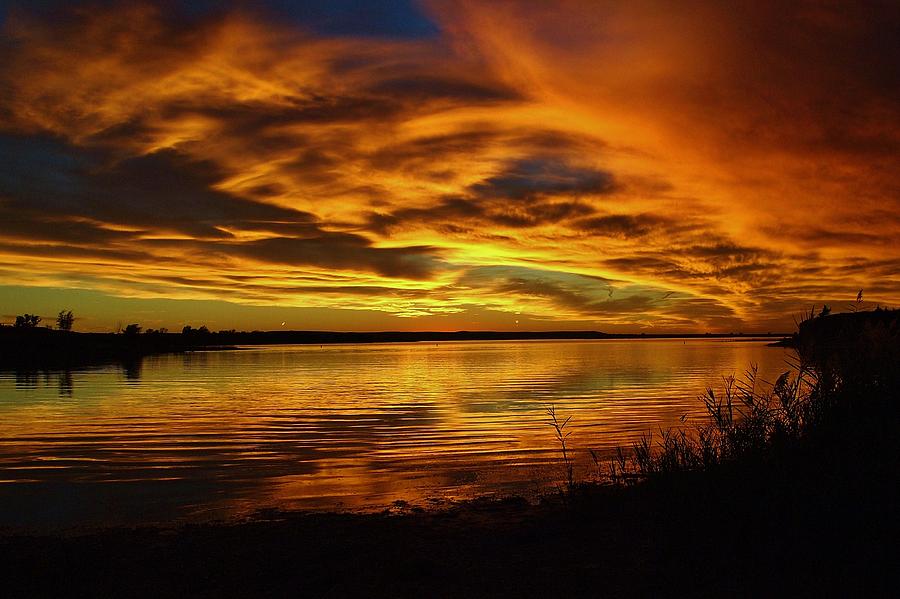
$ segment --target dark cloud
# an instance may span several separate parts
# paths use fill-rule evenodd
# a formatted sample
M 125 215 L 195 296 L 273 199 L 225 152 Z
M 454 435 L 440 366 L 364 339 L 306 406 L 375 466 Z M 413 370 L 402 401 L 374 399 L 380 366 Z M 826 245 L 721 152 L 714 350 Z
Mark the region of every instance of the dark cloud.
M 723 70 L 734 66 L 742 75 L 729 86 L 737 105 L 747 106 L 756 119 L 731 119 L 729 129 L 740 127 L 741 121 L 754 129 L 745 133 L 771 143 L 817 153 L 837 151 L 870 156 L 896 156 L 900 143 L 895 126 L 877 126 L 896 116 L 900 98 L 900 54 L 896 41 L 900 35 L 900 6 L 895 2 L 876 0 L 865 2 L 841 3 L 772 2 L 746 3 L 734 10 L 715 7 L 716 18 L 736 34 L 723 55 Z M 780 18 L 771 18 L 776 9 Z
M 534 157 L 515 161 L 504 166 L 500 173 L 467 187 L 463 195 L 445 197 L 437 204 L 428 208 L 410 208 L 397 210 L 391 213 L 371 213 L 368 218 L 368 229 L 385 235 L 395 228 L 434 227 L 457 227 L 465 223 L 520 228 L 550 225 L 594 214 L 595 208 L 578 200 L 582 195 L 610 194 L 617 189 L 611 174 L 601 170 L 572 166 L 562 158 Z M 393 151 L 392 156 L 419 154 L 433 145 L 441 151 L 461 154 L 468 142 L 487 143 L 493 138 L 490 134 L 470 134 L 427 138 Z M 649 224 L 651 217 L 642 217 L 641 223 Z
M 212 162 L 192 160 L 174 150 L 162 150 L 149 155 L 126 159 L 111 166 L 93 171 L 85 180 L 88 205 L 95 210 L 99 219 L 157 227 L 199 236 L 222 237 L 227 236 L 222 227 L 242 228 L 243 223 L 278 222 L 311 223 L 316 219 L 311 214 L 251 201 L 215 189 L 214 185 L 224 180 L 224 173 Z
M 614 214 L 594 217 L 583 219 L 573 223 L 573 227 L 592 235 L 609 237 L 626 238 L 642 237 L 647 235 L 668 223 L 667 219 L 649 214 L 626 215 L 622 214 Z
M 680 278 L 690 275 L 678 263 L 671 259 L 652 253 L 647 252 L 642 254 L 607 259 L 602 262 L 604 266 L 618 272 L 631 273 L 638 275 L 654 275 L 669 278 Z
M 720 240 L 710 243 L 698 243 L 690 237 L 686 239 L 675 239 L 673 245 L 655 250 L 649 249 L 603 260 L 603 265 L 617 272 L 627 273 L 665 280 L 702 283 L 706 285 L 705 292 L 713 294 L 728 294 L 727 289 L 711 283 L 716 281 L 748 283 L 757 286 L 773 283 L 790 274 L 797 275 L 798 256 L 788 263 L 778 252 L 755 247 L 745 246 L 724 240 Z
M 429 279 L 443 264 L 436 256 L 437 250 L 425 246 L 396 248 L 374 248 L 365 237 L 349 234 L 327 234 L 319 237 L 303 239 L 280 237 L 242 243 L 228 248 L 229 255 L 243 255 L 263 262 L 280 264 L 314 266 L 344 270 L 368 270 L 387 277 L 414 279 Z
M 526 205 L 512 205 L 500 206 L 489 214 L 490 220 L 495 223 L 511 227 L 522 228 L 557 223 L 568 219 L 593 213 L 594 209 L 588 205 L 575 202 L 539 202 Z
M 150 123 L 145 119 L 134 117 L 124 122 L 110 126 L 88 136 L 84 141 L 88 145 L 120 147 L 124 145 L 136 143 L 141 144 L 152 144 L 154 138 L 161 133 L 160 128 Z
M 194 277 L 171 275 L 154 275 L 149 280 L 167 284 L 173 284 L 184 287 L 197 289 L 201 288 L 235 295 L 239 297 L 247 293 L 255 293 L 257 297 L 276 298 L 285 294 L 312 295 L 354 295 L 376 297 L 388 297 L 411 298 L 426 295 L 428 291 L 398 289 L 393 287 L 373 285 L 347 285 L 343 284 L 321 285 L 313 285 L 303 281 L 293 282 L 273 281 L 263 276 L 241 276 L 225 275 L 217 278 L 207 277 Z
M 371 213 L 368 217 L 367 228 L 382 235 L 388 234 L 392 229 L 399 228 L 431 227 L 449 230 L 458 226 L 460 231 L 468 231 L 466 227 L 459 227 L 460 223 L 499 225 L 514 228 L 526 228 L 552 224 L 593 213 L 594 209 L 588 205 L 575 202 L 546 202 L 542 201 L 526 203 L 489 202 L 455 197 L 442 199 L 435 207 L 419 209 L 403 209 L 390 213 Z
M 164 261 L 138 249 L 69 245 L 61 243 L 30 243 L 26 245 L 18 243 L 5 243 L 0 240 L 0 250 L 5 254 L 21 256 L 21 258 L 15 265 L 17 269 L 25 273 L 29 270 L 26 266 L 29 258 L 47 258 L 55 260 L 67 260 L 83 268 L 91 264 L 103 264 L 120 263 L 134 265 L 144 263 L 160 263 Z M 184 261 L 173 261 L 176 265 Z
M 391 229 L 403 227 L 430 225 L 441 223 L 452 223 L 474 219 L 482 219 L 485 215 L 485 208 L 472 201 L 464 198 L 453 197 L 442 200 L 437 206 L 425 209 L 402 209 L 390 214 L 380 213 L 371 213 L 368 218 L 368 228 L 381 234 L 387 234 Z
M 212 163 L 190 159 L 173 149 L 114 161 L 96 153 L 80 151 L 60 142 L 6 137 L 0 147 L 10 167 L 0 178 L 0 214 L 6 217 L 0 225 L 0 234 L 7 237 L 49 242 L 99 246 L 128 241 L 132 247 L 157 248 L 165 246 L 210 256 L 240 256 L 268 263 L 370 271 L 384 276 L 417 279 L 429 278 L 440 265 L 434 249 L 422 246 L 401 248 L 377 248 L 361 235 L 323 231 L 314 215 L 242 198 L 213 188 L 225 175 Z M 233 237 L 226 229 L 263 232 L 275 236 L 243 242 L 223 242 Z M 190 235 L 191 240 L 140 240 L 141 234 L 149 232 Z M 140 254 L 93 250 L 93 256 L 143 261 Z M 72 253 L 56 246 L 47 246 L 63 257 Z M 134 227 L 130 230 L 115 229 L 110 226 Z M 40 247 L 34 247 L 34 255 L 41 254 Z M 77 249 L 78 255 L 85 255 L 85 249 Z M 305 158 L 316 160 L 312 153 Z
M 698 321 L 717 326 L 740 326 L 740 319 L 732 308 L 713 298 L 696 297 L 655 288 L 630 285 L 603 278 L 524 268 L 480 267 L 469 271 L 458 281 L 458 285 L 487 290 L 492 294 L 507 296 L 511 295 L 544 300 L 565 311 L 577 313 L 582 317 L 601 320 L 614 319 L 621 321 L 645 321 L 650 318 L 677 326 L 693 328 Z
M 264 18 L 290 23 L 300 28 L 313 30 L 324 35 L 390 37 L 415 39 L 432 36 L 438 33 L 438 28 L 413 0 L 384 0 L 374 3 L 358 0 L 257 0 L 251 3 L 241 3 L 245 10 L 252 7 Z M 220 14 L 223 10 L 222 2 L 215 0 L 166 0 L 164 5 L 179 18 L 191 20 L 206 19 Z M 27 10 L 48 16 L 72 6 L 72 0 L 0 0 L 0 25 L 10 10 Z M 118 0 L 92 0 L 91 5 L 106 10 L 119 4 Z
M 695 245 L 680 250 L 683 255 L 701 259 L 699 273 L 706 273 L 720 279 L 732 279 L 760 284 L 767 280 L 779 277 L 780 256 L 776 252 L 755 247 L 743 246 L 730 242 L 720 242 L 713 244 Z
M 570 309 L 585 310 L 597 302 L 608 299 L 613 295 L 613 281 L 600 277 L 591 277 L 560 272 L 521 267 L 484 266 L 468 269 L 456 282 L 459 287 L 489 291 L 493 294 L 504 295 L 516 295 L 543 298 Z
M 414 168 L 431 168 L 434 162 L 445 160 L 468 154 L 478 153 L 493 144 L 501 142 L 502 138 L 499 132 L 485 128 L 421 137 L 398 143 L 389 144 L 377 150 L 368 157 L 368 161 L 371 166 L 380 170 L 406 170 Z
M 222 105 L 216 97 L 209 98 L 199 97 L 190 102 L 183 100 L 171 102 L 160 110 L 160 117 L 164 119 L 174 119 L 192 116 L 200 116 L 221 123 L 226 134 L 244 137 L 254 137 L 266 132 L 293 125 L 357 122 L 393 118 L 401 114 L 405 108 L 401 98 L 379 97 L 362 94 L 352 95 L 316 94 L 311 97 L 293 99 L 280 105 L 270 102 L 230 102 Z
M 300 150 L 299 156 L 295 159 L 285 163 L 283 169 L 299 182 L 317 185 L 332 183 L 340 178 L 340 169 L 346 163 L 332 151 L 327 151 L 312 147 Z
M 437 25 L 431 21 L 414 0 L 381 0 L 377 3 L 363 0 L 263 0 L 259 5 L 281 20 L 290 19 L 300 26 L 309 27 L 326 35 L 416 38 L 433 36 L 439 32 Z M 214 8 L 221 3 L 210 0 L 199 2 Z M 196 0 L 192 0 L 189 5 L 197 4 Z
M 368 87 L 365 91 L 377 95 L 383 95 L 408 101 L 448 100 L 470 104 L 501 101 L 506 102 L 523 100 L 522 96 L 512 89 L 499 85 L 489 85 L 484 83 L 467 81 L 462 79 L 429 75 L 420 75 L 416 76 L 386 79 Z
M 530 157 L 511 162 L 499 173 L 469 187 L 469 191 L 476 197 L 488 199 L 500 198 L 525 200 L 550 195 L 566 195 L 609 194 L 617 189 L 613 176 L 607 172 L 590 168 L 573 166 L 557 157 Z
M 131 241 L 143 232 L 111 229 L 87 222 L 68 220 L 59 216 L 41 215 L 14 209 L 7 209 L 0 200 L 0 237 L 31 242 L 57 242 L 71 244 L 105 244 Z
M 900 277 L 900 258 L 895 258 L 879 260 L 871 260 L 863 258 L 858 258 L 845 261 L 835 266 L 835 269 L 839 272 L 850 274 L 868 273 L 874 276 L 894 279 Z
M 552 279 L 540 279 L 510 278 L 493 288 L 494 293 L 513 294 L 547 299 L 559 306 L 586 316 L 598 318 L 602 317 L 633 316 L 663 309 L 667 304 L 662 302 L 665 294 L 659 293 L 653 294 L 646 292 L 630 294 L 619 297 L 613 295 L 613 288 L 595 288 L 569 285 Z
M 194 236 L 228 237 L 222 227 L 241 228 L 244 223 L 296 223 L 311 224 L 315 219 L 311 214 L 256 202 L 214 189 L 214 185 L 224 180 L 224 173 L 212 162 L 192 159 L 174 150 L 161 150 L 150 154 L 115 160 L 108 154 L 76 148 L 59 141 L 5 137 L 0 140 L 0 153 L 12 167 L 0 178 L 0 193 L 5 199 L 5 207 L 23 216 L 30 215 L 40 223 L 51 215 L 55 220 L 82 219 L 137 228 L 183 233 Z M 110 233 L 97 228 L 98 236 L 107 237 Z
M 808 227 L 792 230 L 791 235 L 792 240 L 813 248 L 835 247 L 892 245 L 896 242 L 894 238 L 880 234 L 858 229 L 852 225 L 846 229 L 842 230 L 819 227 Z M 783 229 L 773 227 L 765 231 L 774 237 L 779 236 L 784 233 Z

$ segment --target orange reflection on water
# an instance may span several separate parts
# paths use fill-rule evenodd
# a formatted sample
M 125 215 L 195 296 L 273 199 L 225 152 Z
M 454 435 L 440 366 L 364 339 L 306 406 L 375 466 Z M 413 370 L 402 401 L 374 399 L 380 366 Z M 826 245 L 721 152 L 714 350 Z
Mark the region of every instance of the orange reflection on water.
M 7 507 L 4 525 L 148 520 L 232 515 L 267 507 L 329 509 L 337 507 L 381 508 L 397 500 L 423 504 L 487 494 L 517 493 L 531 495 L 552 488 L 563 472 L 544 409 L 552 403 L 563 417 L 571 417 L 571 445 L 579 478 L 591 475 L 590 448 L 605 454 L 651 430 L 703 415 L 697 395 L 724 375 L 741 372 L 754 362 L 768 381 L 786 369 L 784 351 L 758 342 L 719 340 L 631 340 L 627 341 L 558 341 L 269 347 L 152 358 L 127 375 L 115 368 L 59 374 L 31 375 L 0 372 L 0 499 Z

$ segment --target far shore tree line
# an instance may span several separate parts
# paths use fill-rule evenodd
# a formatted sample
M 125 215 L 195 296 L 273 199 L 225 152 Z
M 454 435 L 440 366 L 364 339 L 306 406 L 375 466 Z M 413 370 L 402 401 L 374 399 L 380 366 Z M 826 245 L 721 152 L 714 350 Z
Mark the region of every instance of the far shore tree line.
M 162 327 L 157 329 L 151 328 L 145 330 L 139 323 L 131 323 L 124 326 L 120 323 L 115 328 L 114 333 L 132 337 L 140 334 L 149 335 L 164 335 L 169 333 L 169 329 Z M 11 328 L 20 329 L 36 329 L 43 320 L 39 315 L 26 313 L 22 315 L 17 315 Z M 60 331 L 72 331 L 76 318 L 71 310 L 64 309 L 59 311 L 55 319 L 56 329 Z M 193 337 L 203 337 L 213 333 L 204 325 L 194 329 L 191 325 L 185 325 L 182 329 L 182 335 Z M 863 292 L 861 288 L 856 297 L 856 301 L 849 305 L 849 312 L 855 312 L 864 310 Z M 820 312 L 816 315 L 815 308 L 811 309 L 807 317 L 816 316 L 823 317 L 831 314 L 831 308 L 824 304 Z M 235 334 L 235 329 L 220 330 L 218 334 Z M 10 325 L 0 324 L 0 328 L 10 328 Z M 53 329 L 53 325 L 46 324 L 44 328 Z M 875 309 L 879 312 L 882 308 L 881 305 L 877 305 Z M 737 333 L 738 336 L 744 333 Z
M 124 326 L 118 324 L 114 333 L 129 336 L 135 336 L 140 334 L 151 335 L 160 335 L 169 334 L 169 329 L 162 327 L 157 329 L 151 328 L 145 330 L 139 323 L 131 323 Z M 11 326 L 0 323 L 0 327 L 19 329 L 34 329 L 38 328 L 43 319 L 40 315 L 26 313 L 26 314 L 16 316 L 14 322 Z M 55 321 L 56 329 L 62 331 L 72 331 L 76 318 L 71 310 L 64 309 L 59 311 Z M 195 329 L 190 325 L 185 325 L 182 329 L 181 334 L 189 336 L 204 336 L 212 333 L 205 324 Z M 45 323 L 44 328 L 53 329 L 53 325 Z M 219 332 L 223 333 L 235 333 L 234 329 Z
M 12 327 L 18 329 L 32 329 L 37 328 L 43 319 L 40 315 L 26 313 L 26 314 L 16 316 Z M 58 314 L 55 320 L 57 329 L 63 331 L 71 331 L 73 327 L 75 319 L 73 312 L 70 310 L 63 309 Z M 45 325 L 46 328 L 53 328 L 53 325 Z M 7 326 L 1 324 L 0 326 Z

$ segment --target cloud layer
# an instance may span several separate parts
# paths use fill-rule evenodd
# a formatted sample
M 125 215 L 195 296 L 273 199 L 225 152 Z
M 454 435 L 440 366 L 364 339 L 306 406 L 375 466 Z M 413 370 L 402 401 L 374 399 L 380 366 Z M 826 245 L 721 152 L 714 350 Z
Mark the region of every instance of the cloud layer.
M 251 305 L 373 311 L 415 319 L 426 329 L 450 313 L 457 328 L 508 328 L 512 318 L 535 328 L 581 327 L 614 330 L 767 330 L 788 328 L 792 315 L 817 302 L 850 302 L 861 287 L 870 301 L 896 305 L 900 295 L 900 74 L 900 15 L 895 3 L 742 2 L 736 4 L 567 1 L 553 7 L 541 2 L 429 2 L 421 6 L 434 28 L 415 20 L 415 36 L 395 35 L 400 29 L 328 31 L 236 10 L 186 14 L 151 4 L 81 5 L 41 14 L 16 9 L 5 18 L 0 57 L 0 274 L 5 285 L 84 288 L 124 297 L 220 300 Z

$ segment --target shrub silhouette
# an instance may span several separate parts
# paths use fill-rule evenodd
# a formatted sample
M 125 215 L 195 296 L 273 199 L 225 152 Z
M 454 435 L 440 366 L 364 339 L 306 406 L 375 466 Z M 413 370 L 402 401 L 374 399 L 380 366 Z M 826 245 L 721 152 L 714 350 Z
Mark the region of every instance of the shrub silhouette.
M 58 314 L 56 321 L 58 329 L 62 331 L 71 331 L 75 319 L 72 310 L 61 310 Z
M 28 314 L 23 314 L 25 315 L 16 316 L 15 325 L 13 325 L 17 328 L 35 328 L 39 323 L 42 320 L 40 316 L 36 315 Z
M 894 399 L 900 388 L 900 371 L 895 367 L 900 361 L 900 312 L 879 310 L 832 315 L 826 306 L 817 316 L 812 310 L 800 325 L 794 341 L 797 351 L 789 371 L 783 372 L 771 386 L 761 386 L 755 365 L 742 378 L 724 377 L 721 391 L 710 388 L 701 398 L 709 418 L 692 430 L 678 429 L 660 430 L 658 437 L 648 432 L 633 444 L 630 459 L 620 450 L 610 464 L 610 477 L 614 482 L 643 479 L 655 475 L 708 469 L 728 464 L 764 461 L 810 441 L 851 430 L 867 419 L 879 422 L 897 414 Z
M 183 335 L 192 336 L 205 336 L 211 334 L 207 326 L 203 325 L 198 328 L 194 328 L 189 325 L 183 326 L 182 333 Z

